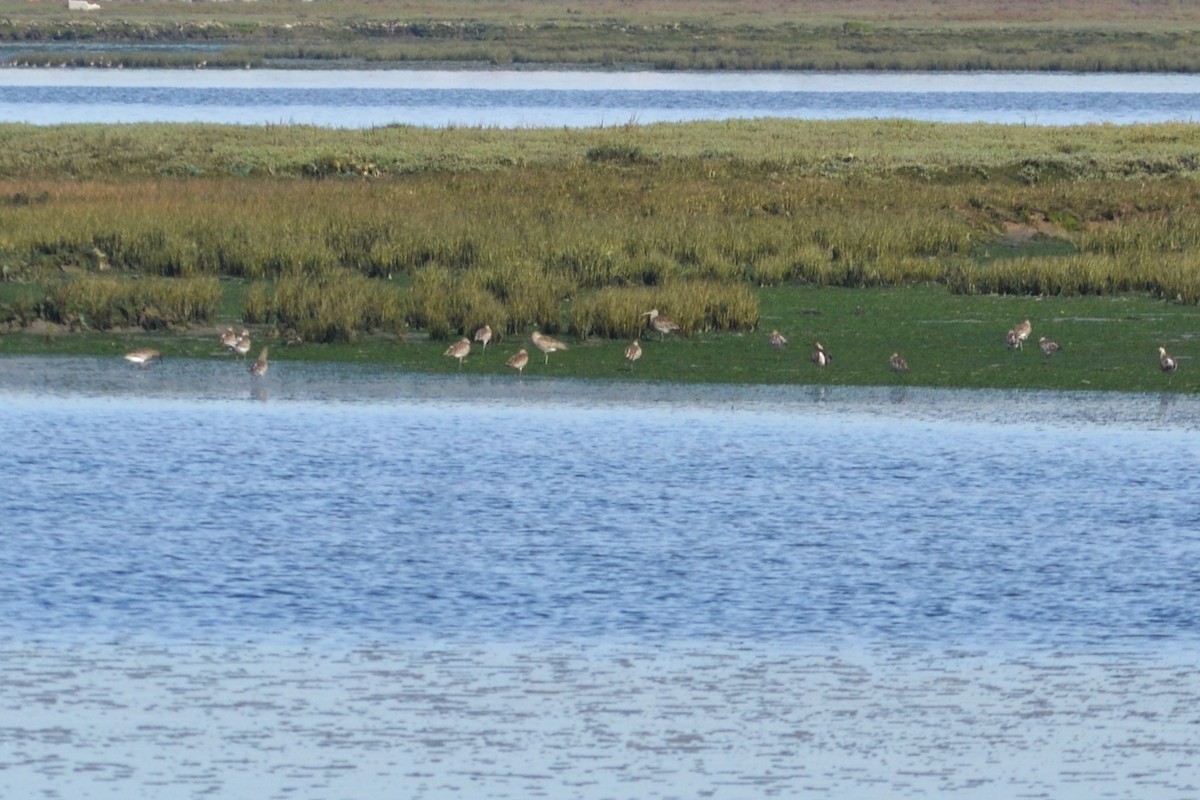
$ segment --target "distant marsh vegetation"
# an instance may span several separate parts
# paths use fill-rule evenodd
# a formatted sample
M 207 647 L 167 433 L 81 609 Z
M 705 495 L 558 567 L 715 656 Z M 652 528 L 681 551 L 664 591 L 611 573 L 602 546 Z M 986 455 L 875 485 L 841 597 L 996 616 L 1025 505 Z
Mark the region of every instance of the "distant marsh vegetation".
M 649 0 L 632 4 L 606 0 L 568 5 L 516 0 L 493 3 L 451 0 L 433 5 L 412 0 L 383 3 L 360 0 L 329 2 L 180 3 L 163 0 L 106 3 L 95 13 L 70 12 L 64 3 L 0 0 L 0 41 L 15 45 L 7 61 L 15 65 L 238 68 L 266 66 L 321 67 L 466 63 L 497 66 L 570 65 L 611 68 L 778 70 L 788 69 L 947 70 L 1194 71 L 1200 67 L 1200 10 L 1194 3 L 1068 0 L 1064 2 L 957 0 L 951 4 L 932 0 L 819 0 L 802 4 L 777 0 L 729 3 L 718 0 Z M 145 44 L 186 44 L 203 50 L 145 50 Z
M 632 338 L 642 327 L 637 314 L 657 306 L 681 324 L 685 333 L 754 330 L 759 323 L 759 289 L 797 285 L 858 288 L 937 284 L 959 293 L 1071 296 L 1135 292 L 1186 304 L 1200 303 L 1200 224 L 1191 212 L 1199 199 L 1200 133 L 1185 125 L 1044 129 L 1004 126 L 866 122 L 817 123 L 748 121 L 567 131 L 428 130 L 399 127 L 364 131 L 206 126 L 0 126 L 0 275 L 13 289 L 0 294 L 0 323 L 41 318 L 93 328 L 186 326 L 220 317 L 230 301 L 229 281 L 240 286 L 232 312 L 247 323 L 294 329 L 308 341 L 346 342 L 371 331 L 452 339 L 488 323 L 504 336 L 538 328 L 581 338 Z

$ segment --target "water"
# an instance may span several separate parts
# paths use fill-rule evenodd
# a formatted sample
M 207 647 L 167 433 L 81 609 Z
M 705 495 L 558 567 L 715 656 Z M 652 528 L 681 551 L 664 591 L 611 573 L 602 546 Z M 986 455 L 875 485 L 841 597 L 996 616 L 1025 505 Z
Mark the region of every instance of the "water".
M 1026 794 L 1197 797 L 1195 720 L 1200 717 L 1200 509 L 1200 400 L 1190 397 L 794 387 L 700 387 L 394 374 L 388 367 L 280 364 L 261 382 L 225 361 L 170 361 L 143 371 L 113 359 L 0 359 L 0 575 L 0 776 L 3 794 L 111 797 L 283 796 L 378 797 L 695 797 L 703 794 L 1006 797 Z
M 323 637 L 345 625 L 360 635 L 394 638 L 741 639 L 795 643 L 848 636 L 895 641 L 1117 644 L 1200 633 L 1194 581 L 1200 562 L 1196 433 L 1111 426 L 985 423 L 913 417 L 890 402 L 874 415 L 848 410 L 870 400 L 826 398 L 816 414 L 804 390 L 780 388 L 774 404 L 748 403 L 731 389 L 696 405 L 666 389 L 662 401 L 625 403 L 588 398 L 586 386 L 556 390 L 580 394 L 569 402 L 519 392 L 521 381 L 423 380 L 426 395 L 363 403 L 288 401 L 291 381 L 336 384 L 289 364 L 272 403 L 176 398 L 16 396 L 6 404 L 3 508 L 11 526 L 2 563 L 0 633 L 45 630 L 198 638 L 217 627 L 226 636 L 254 636 L 265 630 Z M 184 361 L 144 372 L 96 359 L 93 368 L 118 372 L 113 380 L 154 383 L 192 368 Z M 386 386 L 384 372 L 363 370 L 373 393 Z M 984 399 L 1002 409 L 1018 400 L 1002 395 Z M 608 397 L 637 389 L 613 385 L 601 390 Z M 920 407 L 925 393 L 914 392 L 905 403 Z
M 81 123 L 190 122 L 253 124 L 299 124 L 359 129 L 386 125 L 520 127 L 583 127 L 662 122 L 766 117 L 808 119 L 897 118 L 946 122 L 982 122 L 1049 125 L 1103 123 L 1121 124 L 1194 120 L 1200 107 L 1200 75 L 1156 74 L 923 73 L 733 73 L 541 71 L 473 71 L 113 70 L 0 68 L 0 120 L 41 124 Z

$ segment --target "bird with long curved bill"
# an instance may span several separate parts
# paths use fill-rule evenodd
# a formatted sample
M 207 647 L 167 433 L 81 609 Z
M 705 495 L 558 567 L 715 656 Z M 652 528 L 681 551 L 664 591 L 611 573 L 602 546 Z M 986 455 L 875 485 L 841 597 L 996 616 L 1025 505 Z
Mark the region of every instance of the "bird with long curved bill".
M 566 344 L 552 337 L 542 334 L 536 328 L 531 335 L 531 339 L 534 345 L 545 354 L 545 362 L 548 366 L 549 353 L 569 350 Z
M 652 328 L 660 333 L 660 339 L 665 339 L 665 334 L 681 331 L 680 326 L 673 320 L 659 313 L 657 308 L 644 312 L 640 315 L 647 317 Z
M 457 359 L 460 370 L 463 362 L 469 353 L 471 348 L 470 341 L 464 337 L 450 346 L 444 353 L 445 356 Z
M 529 359 L 528 353 L 523 347 L 506 361 L 506 365 L 517 370 L 519 375 L 523 376 L 523 370 L 527 364 Z

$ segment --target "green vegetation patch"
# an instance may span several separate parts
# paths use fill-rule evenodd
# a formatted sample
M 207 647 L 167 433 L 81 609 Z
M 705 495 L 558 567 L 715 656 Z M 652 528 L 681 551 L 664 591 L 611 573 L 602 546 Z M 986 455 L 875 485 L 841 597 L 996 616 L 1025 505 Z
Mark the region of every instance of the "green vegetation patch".
M 1192 3 L 1103 1 L 1046 3 L 1030 0 L 990 3 L 979 0 L 886 2 L 882 0 L 820 0 L 803 4 L 765 0 L 732 3 L 721 0 L 654 0 L 635 3 L 601 0 L 566 5 L 523 0 L 482 3 L 471 0 L 374 2 L 367 0 L 302 3 L 284 0 L 241 3 L 147 1 L 102 3 L 94 12 L 73 11 L 61 3 L 0 0 L 0 43 L 8 42 L 7 63 L 25 66 L 127 67 L 343 67 L 465 64 L 511 66 L 535 65 L 720 70 L 946 70 L 1195 71 L 1200 63 L 1200 12 Z M 175 51 L 161 46 L 174 44 L 189 46 Z
M 535 380 L 544 376 L 687 382 L 822 385 L 859 385 L 1193 392 L 1200 388 L 1200 373 L 1192 374 L 1199 353 L 1200 309 L 1135 296 L 1050 298 L 954 295 L 935 285 L 890 289 L 858 289 L 790 287 L 758 291 L 762 326 L 751 332 L 660 336 L 646 329 L 639 333 L 644 356 L 632 366 L 622 355 L 627 341 L 565 337 L 570 350 L 550 355 L 548 364 L 526 334 L 505 334 L 485 350 L 476 343 L 460 370 L 467 374 L 512 375 L 513 380 Z M 372 335 L 337 344 L 289 346 L 277 330 L 255 328 L 255 338 L 272 344 L 272 359 L 279 372 L 293 359 L 381 363 L 400 370 L 450 374 L 460 372 L 456 361 L 443 355 L 447 344 L 416 336 Z M 175 358 L 225 357 L 216 343 L 216 327 L 188 335 L 119 331 L 81 336 L 46 328 L 0 336 L 0 355 L 120 355 L 133 347 L 152 346 Z M 1022 349 L 1009 349 L 1004 332 L 1027 317 L 1033 324 L 1032 338 Z M 1180 358 L 1181 367 L 1175 375 L 1164 375 L 1157 366 L 1159 345 Z M 532 355 L 521 379 L 504 362 L 522 346 Z M 815 367 L 809 356 L 819 340 L 834 359 L 828 368 Z M 1035 340 L 1044 335 L 1059 343 L 1062 349 L 1049 357 L 1041 353 Z M 892 373 L 888 356 L 900 352 L 911 366 L 908 373 Z M 773 328 L 786 335 L 790 344 L 779 350 L 769 347 L 768 335 Z
M 1168 385 L 1183 390 L 1200 289 L 1198 132 L 1184 125 L 1047 129 L 875 122 L 825 123 L 745 121 L 571 131 L 381 130 L 356 132 L 210 126 L 0 126 L 0 324 L 5 352 L 107 351 L 140 339 L 204 357 L 222 326 L 251 326 L 257 338 L 301 343 L 279 357 L 391 360 L 406 368 L 441 370 L 445 345 L 488 324 L 502 344 L 526 342 L 533 328 L 568 339 L 572 356 L 549 365 L 575 375 L 613 374 L 630 339 L 641 337 L 646 355 L 628 373 L 671 380 L 907 382 L 924 385 L 1148 389 L 1160 376 L 1139 371 L 1160 344 L 1179 354 L 1185 367 Z M 1062 353 L 1044 360 L 1031 346 L 1010 353 L 1003 334 L 1025 316 L 1062 339 Z M 805 352 L 818 340 L 831 349 L 838 369 L 813 373 Z M 680 331 L 663 339 L 648 330 L 645 314 L 653 308 L 677 321 Z M 491 347 L 463 366 L 508 371 Z M 776 327 L 797 345 L 783 352 L 765 348 L 765 334 Z M 886 357 L 898 349 L 910 360 L 910 374 L 890 375 Z

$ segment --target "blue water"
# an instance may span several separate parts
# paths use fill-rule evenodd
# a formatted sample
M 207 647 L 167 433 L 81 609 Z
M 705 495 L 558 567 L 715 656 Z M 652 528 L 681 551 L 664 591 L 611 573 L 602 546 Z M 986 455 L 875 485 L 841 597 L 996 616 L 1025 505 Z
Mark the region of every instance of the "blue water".
M 1199 398 L 1175 396 L 804 387 L 722 387 L 406 375 L 381 366 L 277 364 L 262 382 L 226 361 L 171 361 L 140 371 L 116 359 L 0 358 L 0 795 L 170 800 L 196 797 L 689 798 L 704 796 L 1004 799 L 1020 796 L 1195 799 L 1200 685 Z M 685 75 L 579 73 L 328 73 L 0 70 L 0 121 L 61 122 L 211 121 L 255 124 L 569 126 L 737 117 L 874 117 L 1051 124 L 1193 120 L 1200 88 L 1192 76 L 852 75 Z
M 0 120 L 50 124 L 77 122 L 205 122 L 255 124 L 301 124 L 353 128 L 400 124 L 428 126 L 467 125 L 498 127 L 588 126 L 735 118 L 797 118 L 802 119 L 901 118 L 932 121 L 1037 124 L 1134 123 L 1195 120 L 1200 109 L 1200 76 L 1149 74 L 921 73 L 713 73 L 442 71 L 279 71 L 32 69 L 0 69 Z
M 408 389 L 371 368 L 350 374 L 336 390 L 327 368 L 293 365 L 252 388 L 241 369 L 228 385 L 212 377 L 226 365 L 171 363 L 147 372 L 99 359 L 83 360 L 94 381 L 108 372 L 107 395 L 46 395 L 30 388 L 3 398 L 0 509 L 7 533 L 0 544 L 0 635 L 207 638 L 355 636 L 404 639 L 591 640 L 913 641 L 940 644 L 1124 644 L 1200 636 L 1200 437 L 1191 401 L 1164 414 L 1156 399 L 1042 395 L 1008 422 L 1019 395 L 912 392 L 898 404 L 894 395 L 848 388 L 817 396 L 796 387 L 763 390 L 662 388 L 639 397 L 628 386 L 412 377 Z M 208 384 L 207 399 L 165 394 L 172 379 Z M 325 402 L 288 396 L 306 383 L 341 398 Z
M 204 797 L 504 798 L 897 797 L 994 800 L 1023 796 L 1196 799 L 1200 634 L 1200 398 L 1102 393 L 985 392 L 797 386 L 741 387 L 405 374 L 387 366 L 277 363 L 262 381 L 231 361 L 172 359 L 141 371 L 116 358 L 1 358 L 0 375 L 0 796 L 171 800 Z

